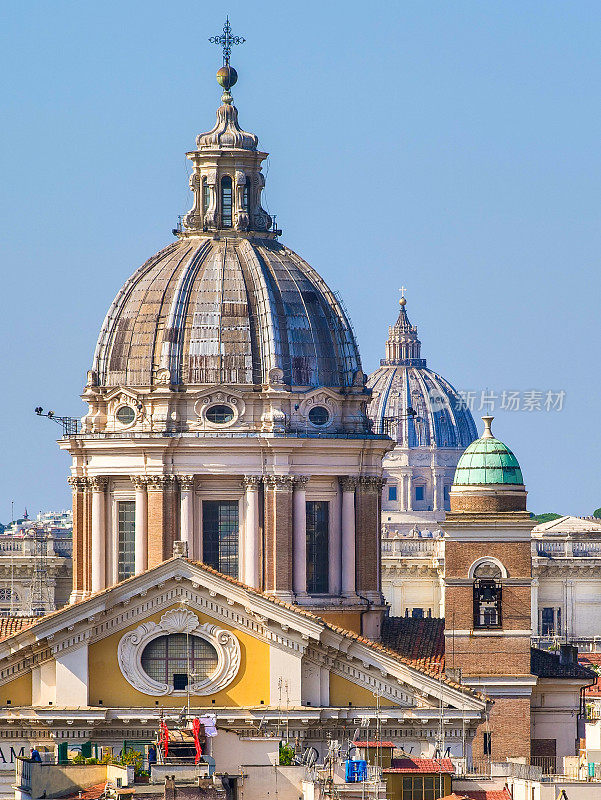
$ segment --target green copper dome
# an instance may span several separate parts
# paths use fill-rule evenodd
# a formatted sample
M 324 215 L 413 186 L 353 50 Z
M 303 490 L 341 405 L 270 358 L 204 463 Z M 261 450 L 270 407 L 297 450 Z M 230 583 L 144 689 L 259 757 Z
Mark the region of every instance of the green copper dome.
M 468 446 L 458 462 L 454 478 L 454 486 L 501 485 L 524 485 L 523 476 L 518 462 L 514 454 L 507 446 L 492 435 L 491 426 L 492 417 L 483 417 L 485 424 L 483 436 Z

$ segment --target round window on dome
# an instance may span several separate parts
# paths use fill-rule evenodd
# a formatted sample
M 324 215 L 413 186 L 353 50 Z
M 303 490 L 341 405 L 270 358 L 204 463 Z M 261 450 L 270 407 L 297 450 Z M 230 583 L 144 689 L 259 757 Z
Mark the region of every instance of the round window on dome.
M 120 424 L 125 425 L 129 425 L 134 421 L 135 417 L 135 411 L 131 407 L 127 405 L 123 405 L 118 409 L 116 413 L 116 417 Z
M 321 406 L 314 406 L 309 412 L 308 417 L 310 422 L 314 425 L 319 426 L 323 426 L 327 424 L 330 418 L 329 412 L 325 407 Z
M 230 406 L 222 404 L 213 405 L 206 410 L 206 417 L 211 423 L 218 424 L 225 424 L 233 420 L 234 416 L 234 411 Z

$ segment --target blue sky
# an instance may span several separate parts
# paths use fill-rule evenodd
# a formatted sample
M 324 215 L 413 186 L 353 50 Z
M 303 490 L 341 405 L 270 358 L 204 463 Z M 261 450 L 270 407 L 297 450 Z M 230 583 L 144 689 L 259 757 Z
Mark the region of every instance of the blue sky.
M 284 232 L 282 240 L 306 258 L 343 297 L 354 324 L 366 371 L 373 371 L 383 353 L 386 334 L 397 313 L 398 286 L 406 285 L 409 317 L 418 326 L 428 364 L 461 390 L 474 392 L 477 420 L 482 390 L 497 394 L 495 432 L 514 449 L 525 474 L 531 510 L 586 514 L 601 505 L 599 474 L 601 373 L 599 366 L 601 122 L 599 109 L 601 6 L 598 2 L 425 2 L 231 2 L 226 6 L 197 2 L 36 0 L 0 5 L 1 146 L 2 310 L 0 317 L 2 378 L 0 521 L 8 521 L 12 499 L 17 512 L 68 506 L 68 459 L 54 444 L 58 428 L 32 414 L 36 404 L 76 417 L 85 411 L 79 398 L 103 316 L 118 289 L 136 267 L 169 241 L 177 216 L 190 207 L 186 153 L 198 133 L 211 128 L 220 93 L 214 78 L 221 52 L 206 39 L 220 31 L 226 11 L 247 43 L 233 51 L 232 63 L 241 75 L 233 93 L 243 127 L 257 134 L 269 153 L 266 200 Z M 502 392 L 566 392 L 562 411 L 498 411 Z

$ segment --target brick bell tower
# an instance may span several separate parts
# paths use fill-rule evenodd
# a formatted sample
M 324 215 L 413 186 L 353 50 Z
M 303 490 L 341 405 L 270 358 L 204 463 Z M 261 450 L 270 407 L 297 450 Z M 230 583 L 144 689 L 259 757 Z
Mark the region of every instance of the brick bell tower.
M 446 607 L 445 620 L 445 647 L 447 668 L 460 670 L 461 682 L 487 695 L 494 701 L 487 721 L 481 725 L 474 740 L 473 757 L 503 760 L 508 757 L 530 757 L 530 697 L 537 678 L 531 674 L 530 657 L 531 615 L 531 562 L 530 535 L 533 524 L 526 507 L 526 492 L 519 463 L 510 449 L 494 437 L 491 430 L 492 417 L 483 417 L 484 429 L 483 435 L 469 446 L 459 461 L 450 495 L 451 512 L 446 515 L 445 574 Z

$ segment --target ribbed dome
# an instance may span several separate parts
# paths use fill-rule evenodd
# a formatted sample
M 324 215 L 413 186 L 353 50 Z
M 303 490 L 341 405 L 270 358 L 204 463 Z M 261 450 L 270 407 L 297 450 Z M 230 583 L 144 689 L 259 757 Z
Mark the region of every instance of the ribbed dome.
M 381 366 L 368 378 L 368 386 L 373 390 L 373 398 L 368 412 L 376 431 L 388 433 L 399 445 L 412 448 L 428 446 L 462 449 L 468 446 L 478 435 L 471 413 L 455 389 L 450 383 L 427 367 L 425 359 L 421 359 L 421 345 L 417 335 L 417 328 L 411 325 L 407 315 L 403 297 L 397 323 L 390 328 L 386 349 L 387 358 L 381 361 Z M 407 410 L 413 409 L 415 416 Z
M 483 436 L 472 443 L 461 457 L 457 466 L 453 486 L 508 485 L 520 485 L 524 483 L 522 473 L 518 462 L 512 451 L 503 443 L 492 436 L 490 425 L 491 418 L 485 417 L 485 430 Z
M 351 387 L 362 367 L 352 329 L 337 299 L 316 272 L 296 254 L 273 239 L 219 238 L 195 236 L 180 239 L 151 258 L 127 281 L 115 299 L 102 326 L 94 358 L 94 381 L 100 386 L 150 387 L 155 384 L 265 384 L 274 381 L 273 369 L 282 371 L 278 382 L 297 387 Z

